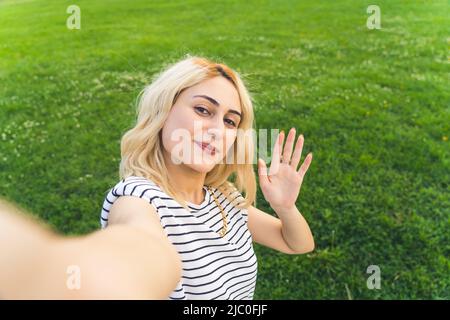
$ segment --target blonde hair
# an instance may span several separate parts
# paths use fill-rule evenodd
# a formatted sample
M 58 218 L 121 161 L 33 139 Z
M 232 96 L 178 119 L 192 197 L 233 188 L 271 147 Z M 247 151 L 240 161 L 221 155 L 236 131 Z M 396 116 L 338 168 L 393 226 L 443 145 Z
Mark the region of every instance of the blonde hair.
M 163 146 L 160 135 L 162 129 L 171 109 L 179 95 L 182 91 L 203 81 L 221 75 L 233 84 L 239 95 L 242 112 L 242 118 L 238 128 L 245 132 L 249 129 L 253 129 L 254 119 L 253 108 L 251 98 L 238 73 L 223 64 L 214 62 L 202 57 L 189 57 L 169 66 L 154 77 L 153 82 L 147 86 L 139 95 L 139 100 L 137 112 L 137 124 L 123 135 L 121 142 L 120 178 L 125 179 L 130 176 L 140 176 L 151 180 L 163 189 L 170 196 L 188 210 L 187 203 L 178 193 L 176 189 L 169 181 L 162 150 Z M 245 160 L 243 164 L 232 161 L 217 164 L 205 177 L 205 184 L 217 188 L 238 208 L 246 208 L 256 202 L 256 181 L 253 166 L 253 137 L 246 134 L 244 140 L 236 139 L 233 146 L 235 161 L 238 149 L 244 152 Z M 241 196 L 245 191 L 245 197 Z

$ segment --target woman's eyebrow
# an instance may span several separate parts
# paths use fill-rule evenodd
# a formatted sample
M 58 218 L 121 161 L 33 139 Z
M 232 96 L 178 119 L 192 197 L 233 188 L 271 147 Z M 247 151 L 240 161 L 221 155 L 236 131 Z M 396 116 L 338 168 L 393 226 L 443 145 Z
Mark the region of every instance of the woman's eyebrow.
M 206 95 L 194 95 L 193 98 L 203 98 L 209 101 L 214 105 L 218 107 L 221 105 L 218 102 L 218 101 L 211 97 Z M 228 112 L 236 114 L 242 118 L 241 113 L 236 110 L 232 109 L 231 108 Z

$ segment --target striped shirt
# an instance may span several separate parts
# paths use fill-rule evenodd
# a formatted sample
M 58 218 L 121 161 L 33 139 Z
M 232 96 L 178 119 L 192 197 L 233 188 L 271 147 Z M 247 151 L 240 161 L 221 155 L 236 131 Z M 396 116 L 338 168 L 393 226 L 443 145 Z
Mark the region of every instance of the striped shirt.
M 155 208 L 164 231 L 170 242 L 174 245 L 182 260 L 182 276 L 176 287 L 169 297 L 170 300 L 202 299 L 239 300 L 249 300 L 253 299 L 257 276 L 257 258 L 253 249 L 252 238 L 247 226 L 247 210 L 235 208 L 217 188 L 211 189 L 227 215 L 228 228 L 225 236 L 221 237 L 219 233 L 222 228 L 222 215 L 213 198 L 205 186 L 206 195 L 202 203 L 198 205 L 188 202 L 189 212 L 152 181 L 141 177 L 132 176 L 121 181 L 110 190 L 105 199 L 101 213 L 101 227 L 105 228 L 108 223 L 108 214 L 113 203 L 120 196 L 134 196 L 145 199 Z M 243 195 L 236 191 L 232 195 L 232 200 Z

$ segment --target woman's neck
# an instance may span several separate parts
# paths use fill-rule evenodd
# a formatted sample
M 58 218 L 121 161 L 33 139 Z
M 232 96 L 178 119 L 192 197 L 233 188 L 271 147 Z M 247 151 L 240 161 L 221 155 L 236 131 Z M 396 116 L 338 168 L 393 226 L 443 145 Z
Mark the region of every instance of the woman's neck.
M 205 197 L 203 186 L 205 181 L 206 173 L 198 172 L 183 164 L 174 164 L 171 160 L 166 158 L 165 164 L 169 174 L 169 181 L 174 187 L 175 185 L 178 192 L 183 199 L 191 203 L 197 204 L 201 204 Z

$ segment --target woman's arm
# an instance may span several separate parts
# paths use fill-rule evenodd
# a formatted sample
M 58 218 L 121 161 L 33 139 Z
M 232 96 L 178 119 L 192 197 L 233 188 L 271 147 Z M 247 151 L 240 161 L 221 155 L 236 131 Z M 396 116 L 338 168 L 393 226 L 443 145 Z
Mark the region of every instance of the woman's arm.
M 259 180 L 263 194 L 266 200 L 274 210 L 280 219 L 271 216 L 258 209 L 251 207 L 248 211 L 248 224 L 253 236 L 256 241 L 285 253 L 294 254 L 306 253 L 314 250 L 314 239 L 308 224 L 297 208 L 296 203 L 304 177 L 312 161 L 312 153 L 308 154 L 299 169 L 297 169 L 301 157 L 304 139 L 303 135 L 299 136 L 295 145 L 294 153 L 293 151 L 295 139 L 295 128 L 290 129 L 286 143 L 283 148 L 284 136 L 284 131 L 280 133 L 275 143 L 271 163 L 269 170 L 263 158 L 258 160 L 258 168 Z
M 248 227 L 254 241 L 257 243 L 286 254 L 301 254 L 310 252 L 314 250 L 314 240 L 310 229 L 306 221 L 297 209 L 293 212 L 288 214 L 286 212 L 281 215 L 285 220 L 281 220 L 253 206 L 249 206 L 247 210 L 248 214 Z
M 136 219 L 129 219 L 128 222 L 114 224 L 105 229 L 80 237 L 63 237 L 56 234 L 48 227 L 26 215 L 17 208 L 0 200 L 0 298 L 7 299 L 166 299 L 181 277 L 181 264 L 178 254 L 151 219 L 144 219 L 152 216 L 150 206 L 142 203 L 129 209 L 124 209 L 121 211 L 147 210 L 138 216 L 142 227 L 135 227 Z M 74 287 L 73 283 L 80 285 Z M 75 282 L 73 277 L 78 277 Z

